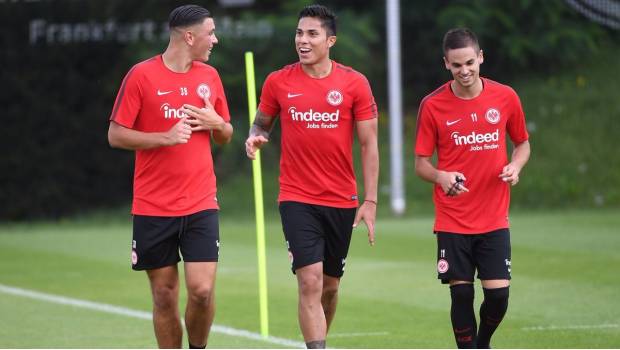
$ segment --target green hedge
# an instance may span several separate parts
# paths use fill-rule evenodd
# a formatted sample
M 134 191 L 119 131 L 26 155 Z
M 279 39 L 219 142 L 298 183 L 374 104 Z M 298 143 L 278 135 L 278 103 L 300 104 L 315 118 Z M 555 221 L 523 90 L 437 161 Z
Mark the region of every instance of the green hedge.
M 486 55 L 483 73 L 500 81 L 516 82 L 530 120 L 536 123 L 538 130 L 532 133 L 534 156 L 521 184 L 514 194 L 515 206 L 618 205 L 617 158 L 613 141 L 618 129 L 609 117 L 619 109 L 616 100 L 607 78 L 615 67 L 612 58 L 603 70 L 595 60 L 591 66 L 580 66 L 592 55 L 617 42 L 617 35 L 587 21 L 559 0 L 514 2 L 496 1 L 401 1 L 406 138 L 406 150 L 411 152 L 411 140 L 417 106 L 422 96 L 449 78 L 442 66 L 440 45 L 443 32 L 449 27 L 467 25 L 479 33 Z M 113 41 L 85 44 L 49 45 L 29 42 L 31 20 L 39 18 L 51 23 L 102 22 L 113 19 L 120 24 L 151 19 L 164 23 L 170 10 L 183 1 L 126 1 L 86 2 L 52 0 L 39 2 L 0 2 L 0 50 L 3 120 L 0 136 L 0 221 L 64 216 L 84 210 L 126 205 L 131 195 L 133 156 L 130 152 L 111 150 L 107 144 L 108 117 L 120 82 L 132 64 L 163 51 L 166 40 L 123 44 Z M 223 208 L 239 208 L 239 202 L 251 210 L 250 164 L 245 158 L 242 144 L 248 129 L 243 54 L 247 49 L 255 52 L 258 90 L 267 73 L 295 60 L 293 41 L 297 10 L 310 1 L 273 1 L 258 1 L 251 9 L 211 7 L 216 19 L 226 16 L 236 19 L 268 20 L 273 25 L 274 35 L 266 39 L 221 37 L 211 63 L 220 70 L 234 117 L 235 134 L 233 144 L 214 150 Z M 387 131 L 384 1 L 367 1 L 362 8 L 359 1 L 324 1 L 337 10 L 340 20 L 338 42 L 333 51 L 334 58 L 368 75 L 382 112 L 381 127 Z M 431 190 L 411 175 L 412 157 L 408 154 L 407 165 L 410 208 L 425 207 Z M 269 200 L 275 200 L 278 151 L 276 133 L 272 146 L 264 154 Z M 382 186 L 385 190 L 389 176 L 387 142 L 382 142 Z M 601 70 L 595 76 L 583 71 L 584 67 Z M 581 133 L 592 136 L 592 142 L 583 143 Z

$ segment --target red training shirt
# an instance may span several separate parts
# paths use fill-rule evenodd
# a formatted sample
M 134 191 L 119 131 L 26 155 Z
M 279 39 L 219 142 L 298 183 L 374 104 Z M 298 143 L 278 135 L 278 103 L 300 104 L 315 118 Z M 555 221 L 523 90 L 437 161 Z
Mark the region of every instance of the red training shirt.
M 478 234 L 509 227 L 508 216 L 510 197 L 510 184 L 504 182 L 498 177 L 504 166 L 508 164 L 506 144 L 506 133 L 516 145 L 528 140 L 524 114 L 519 98 L 512 88 L 482 77 L 483 89 L 479 96 L 468 100 L 459 98 L 454 95 L 448 82 L 423 99 L 419 109 L 416 134 L 415 155 L 428 157 L 432 156 L 436 148 L 438 155 L 437 169 L 447 171 L 459 171 L 466 177 L 465 185 L 470 191 L 455 197 L 449 197 L 444 193 L 439 185 L 435 184 L 433 197 L 436 209 L 435 231 L 468 234 Z
M 323 78 L 313 78 L 303 71 L 300 63 L 292 64 L 270 74 L 263 85 L 258 109 L 267 116 L 280 116 L 281 128 L 280 190 L 278 201 L 291 201 L 342 208 L 353 208 L 358 205 L 356 183 L 352 155 L 354 122 L 376 118 L 377 112 L 375 101 L 369 84 L 365 76 L 349 67 L 332 61 L 332 69 L 329 75 Z
M 217 113 L 226 121 L 231 120 L 221 80 L 216 69 L 206 64 L 195 61 L 187 73 L 177 73 L 170 70 L 164 65 L 161 54 L 135 65 L 126 75 L 119 90 L 110 120 L 124 127 L 144 132 L 166 132 L 176 124 L 184 115 L 180 110 L 184 103 L 204 108 L 203 95 L 207 94 Z M 218 209 L 216 194 L 216 179 L 213 168 L 209 131 L 193 132 L 188 143 L 136 151 L 134 178 L 134 187 L 132 213 L 136 215 L 161 216 L 182 216 L 192 214 L 205 209 Z

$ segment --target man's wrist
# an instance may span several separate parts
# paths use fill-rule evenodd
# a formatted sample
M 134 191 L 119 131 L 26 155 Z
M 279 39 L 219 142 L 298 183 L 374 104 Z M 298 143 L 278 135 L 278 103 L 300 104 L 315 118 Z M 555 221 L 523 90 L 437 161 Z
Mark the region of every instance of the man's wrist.
M 216 131 L 223 131 L 225 129 L 226 123 L 223 119 L 220 121 L 222 122 L 218 124 L 218 126 L 213 130 Z
M 377 205 L 377 201 L 376 199 L 372 200 L 374 199 L 364 199 L 363 203 L 364 202 L 368 202 L 372 203 L 376 206 Z
M 437 170 L 433 179 L 433 183 L 438 184 L 439 184 L 440 180 L 441 177 L 444 172 L 445 174 L 445 171 L 441 170 Z

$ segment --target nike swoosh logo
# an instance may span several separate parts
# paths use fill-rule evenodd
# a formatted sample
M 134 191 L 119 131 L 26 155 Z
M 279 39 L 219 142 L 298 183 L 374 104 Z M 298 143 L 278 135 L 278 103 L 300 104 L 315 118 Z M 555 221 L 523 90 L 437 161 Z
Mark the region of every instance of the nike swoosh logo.
M 450 126 L 459 122 L 462 119 L 457 119 L 459 120 L 451 121 L 446 121 L 446 125 L 449 126 Z
M 157 90 L 157 95 L 160 96 L 168 94 L 172 92 L 173 91 L 163 91 Z
M 298 97 L 299 96 L 303 95 L 302 93 L 296 94 L 294 94 L 288 93 L 287 97 L 290 98 Z

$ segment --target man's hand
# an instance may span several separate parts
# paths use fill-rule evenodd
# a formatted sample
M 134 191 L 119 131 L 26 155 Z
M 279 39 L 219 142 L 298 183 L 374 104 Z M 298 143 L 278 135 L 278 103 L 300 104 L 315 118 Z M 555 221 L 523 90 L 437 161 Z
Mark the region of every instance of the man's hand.
M 465 192 L 470 192 L 463 184 L 466 179 L 462 173 L 458 172 L 454 172 L 438 171 L 437 178 L 435 182 L 440 185 L 444 193 L 449 196 L 457 196 Z
M 268 139 L 261 135 L 257 135 L 253 136 L 249 136 L 245 143 L 247 157 L 253 160 L 256 159 L 256 153 L 262 146 L 263 145 L 269 141 Z
M 188 123 L 186 116 L 179 121 L 170 129 L 165 133 L 166 145 L 171 146 L 178 144 L 183 144 L 188 143 L 192 133 L 192 129 Z
M 508 183 L 512 185 L 512 186 L 516 185 L 519 181 L 519 176 L 521 168 L 512 163 L 507 164 L 509 165 L 504 166 L 501 174 L 499 174 L 499 178 L 503 181 Z
M 184 104 L 180 110 L 188 116 L 187 123 L 191 125 L 191 131 L 212 130 L 222 130 L 225 126 L 226 123 L 222 117 L 217 114 L 206 95 L 204 96 L 205 107 L 201 108 L 188 104 Z
M 370 245 L 374 247 L 375 241 L 375 229 L 376 209 L 377 203 L 370 201 L 364 201 L 357 211 L 355 219 L 354 218 L 353 228 L 356 228 L 360 221 L 363 220 L 367 226 L 368 232 L 368 240 Z

